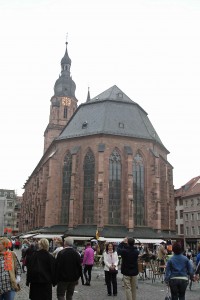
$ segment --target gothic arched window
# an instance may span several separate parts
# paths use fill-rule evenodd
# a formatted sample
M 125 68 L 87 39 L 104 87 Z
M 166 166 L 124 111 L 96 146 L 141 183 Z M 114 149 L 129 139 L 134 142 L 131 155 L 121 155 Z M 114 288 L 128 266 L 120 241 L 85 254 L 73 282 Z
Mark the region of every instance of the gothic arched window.
M 121 212 L 120 214 L 121 206 L 121 159 L 120 155 L 116 149 L 114 149 L 109 159 L 109 209 L 109 224 L 120 224 L 121 218 Z
M 134 208 L 134 215 L 135 225 L 145 225 L 145 210 L 144 193 L 145 189 L 144 184 L 144 165 L 142 156 L 138 153 L 137 153 L 133 161 L 133 188 Z
M 93 224 L 94 220 L 94 191 L 95 171 L 95 159 L 93 154 L 91 150 L 89 150 L 86 155 L 84 161 L 84 183 L 83 202 L 83 223 L 86 224 Z
M 69 212 L 70 194 L 71 182 L 72 164 L 72 157 L 70 153 L 68 152 L 65 157 L 64 160 L 63 170 L 62 187 L 62 197 L 61 216 L 61 224 L 68 224 L 69 220 Z

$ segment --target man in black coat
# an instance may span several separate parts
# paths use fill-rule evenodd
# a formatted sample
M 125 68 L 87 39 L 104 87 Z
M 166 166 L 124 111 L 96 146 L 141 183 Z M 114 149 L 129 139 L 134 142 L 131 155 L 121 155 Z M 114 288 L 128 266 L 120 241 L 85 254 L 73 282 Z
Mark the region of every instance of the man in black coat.
M 72 300 L 74 292 L 75 287 L 77 284 L 82 272 L 81 259 L 79 254 L 73 247 L 73 239 L 69 237 L 67 237 L 64 242 L 64 249 L 59 252 L 56 259 L 56 271 L 57 293 L 57 299 L 60 300 L 65 300 L 65 293 L 66 295 L 66 300 Z
M 139 252 L 135 246 L 134 247 L 135 241 L 133 238 L 125 238 L 123 242 L 119 244 L 118 249 L 117 248 L 118 255 L 121 255 L 122 261 L 121 268 L 121 272 L 123 275 L 123 280 L 125 289 L 126 297 L 127 300 L 135 300 L 136 298 L 136 289 L 138 270 L 138 258 Z

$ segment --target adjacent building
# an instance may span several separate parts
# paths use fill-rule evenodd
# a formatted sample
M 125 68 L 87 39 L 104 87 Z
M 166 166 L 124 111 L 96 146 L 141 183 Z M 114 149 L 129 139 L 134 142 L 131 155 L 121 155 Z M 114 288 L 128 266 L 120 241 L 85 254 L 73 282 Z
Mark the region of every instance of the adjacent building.
M 179 189 L 175 190 L 176 217 L 177 233 L 185 238 L 185 246 L 194 250 L 197 250 L 197 247 L 200 242 L 200 176 L 196 176 L 198 177 L 193 178 Z
M 14 190 L 0 189 L 0 236 L 5 235 L 10 236 L 17 235 L 19 231 L 19 222 L 20 210 L 20 206 L 18 203 L 18 198 Z
M 24 185 L 24 191 L 21 209 L 20 231 L 25 232 L 44 227 L 60 226 L 66 234 L 75 235 L 95 235 L 96 230 L 103 236 L 114 236 L 118 237 L 129 235 L 140 237 L 171 237 L 175 231 L 175 213 L 173 179 L 173 168 L 167 158 L 169 152 L 162 142 L 151 122 L 145 110 L 115 85 L 92 98 L 88 89 L 87 100 L 79 106 L 75 93 L 76 86 L 70 74 L 71 63 L 66 43 L 66 50 L 61 62 L 61 74 L 54 85 L 54 94 L 50 101 L 50 111 L 49 122 L 44 133 L 44 152 L 41 159 Z

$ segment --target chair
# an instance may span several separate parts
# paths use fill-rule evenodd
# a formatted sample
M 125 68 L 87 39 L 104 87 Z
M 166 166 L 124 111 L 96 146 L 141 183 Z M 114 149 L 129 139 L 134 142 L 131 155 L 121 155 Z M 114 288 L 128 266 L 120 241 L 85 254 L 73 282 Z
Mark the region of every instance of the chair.
M 161 269 L 161 268 L 158 262 L 156 261 L 151 260 L 150 263 L 151 269 L 149 270 L 151 274 L 152 282 L 153 283 L 155 282 L 156 278 L 156 276 L 162 280 L 162 284 L 163 283 L 163 279 L 164 273 Z
M 144 280 L 145 271 L 145 267 L 143 261 L 142 260 L 138 260 L 138 271 L 139 273 L 138 274 L 140 278 L 140 279 Z

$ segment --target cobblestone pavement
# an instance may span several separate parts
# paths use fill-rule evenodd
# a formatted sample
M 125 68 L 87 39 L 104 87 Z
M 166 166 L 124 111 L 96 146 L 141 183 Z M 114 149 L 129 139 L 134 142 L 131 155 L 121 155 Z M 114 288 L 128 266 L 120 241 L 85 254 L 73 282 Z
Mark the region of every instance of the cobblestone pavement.
M 106 300 L 112 298 L 107 296 L 107 294 L 105 282 L 103 269 L 94 267 L 92 271 L 92 277 L 91 286 L 83 286 L 80 281 L 79 284 L 76 288 L 74 295 L 73 300 Z M 166 288 L 165 284 L 161 283 L 160 279 L 157 278 L 155 283 L 152 283 L 150 279 L 146 280 L 141 280 L 139 277 L 138 281 L 137 300 L 160 300 L 165 299 Z M 29 288 L 25 286 L 26 273 L 22 273 L 21 287 L 22 287 L 21 291 L 16 294 L 15 300 L 29 300 Z M 194 283 L 191 291 L 187 288 L 186 296 L 186 300 L 200 300 L 200 283 Z M 119 270 L 118 277 L 118 296 L 113 299 L 120 300 L 125 300 L 125 294 L 124 289 L 122 285 L 122 276 Z M 53 300 L 56 300 L 56 286 L 53 289 Z

